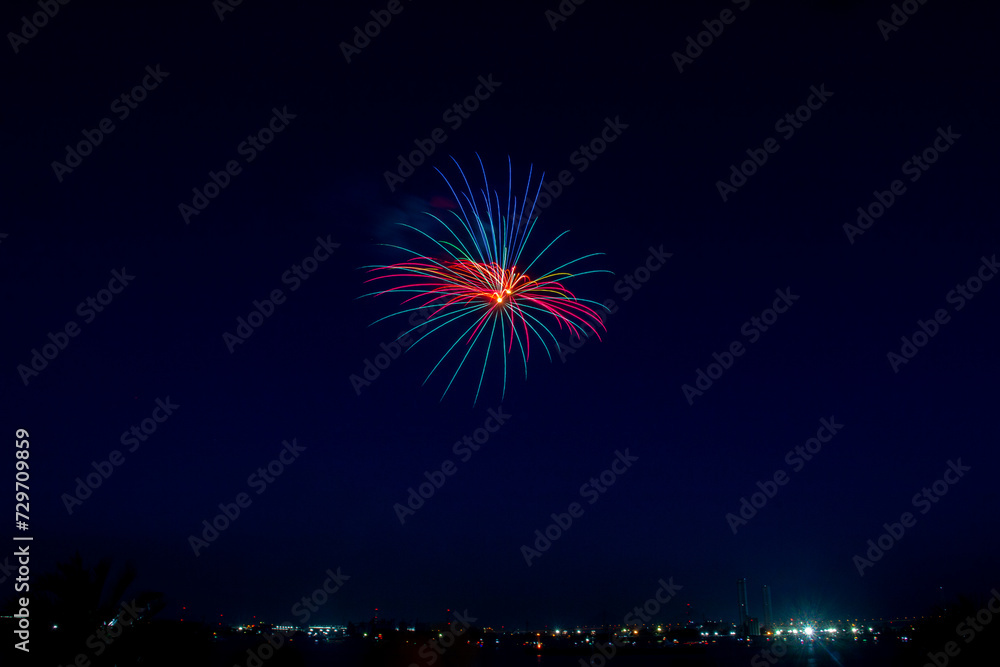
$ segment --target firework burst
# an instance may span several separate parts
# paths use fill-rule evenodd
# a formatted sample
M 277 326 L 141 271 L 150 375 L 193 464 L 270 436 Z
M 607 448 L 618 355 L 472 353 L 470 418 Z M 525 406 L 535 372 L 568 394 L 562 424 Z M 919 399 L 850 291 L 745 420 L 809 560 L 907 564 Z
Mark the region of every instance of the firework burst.
M 565 328 L 576 339 L 592 335 L 600 339 L 598 328 L 604 329 L 602 318 L 594 308 L 605 308 L 602 304 L 575 296 L 564 284 L 567 280 L 591 273 L 611 273 L 600 270 L 576 272 L 569 268 L 600 253 L 592 253 L 564 263 L 551 270 L 541 270 L 542 258 L 567 231 L 562 232 L 531 258 L 525 251 L 538 219 L 535 213 L 544 173 L 532 197 L 531 169 L 521 202 L 512 190 L 512 167 L 509 160 L 508 190 L 504 199 L 496 190 L 491 193 L 482 161 L 483 185 L 477 196 L 457 161 L 452 158 L 466 188 L 459 193 L 439 169 L 458 206 L 450 211 L 450 223 L 428 211 L 439 233 L 434 235 L 400 222 L 429 241 L 433 252 L 425 255 L 401 246 L 389 245 L 410 255 L 408 260 L 392 264 L 362 267 L 374 275 L 365 282 L 381 288 L 363 296 L 403 295 L 400 309 L 375 322 L 417 311 L 430 312 L 426 321 L 401 334 L 401 338 L 421 327 L 429 328 L 409 347 L 414 347 L 436 331 L 448 330 L 459 333 L 429 373 L 425 382 L 449 359 L 458 359 L 442 399 L 476 347 L 484 351 L 474 404 L 477 400 L 492 355 L 503 368 L 503 391 L 505 395 L 508 357 L 519 358 L 526 376 L 531 349 L 541 347 L 550 360 L 559 347 L 555 334 Z

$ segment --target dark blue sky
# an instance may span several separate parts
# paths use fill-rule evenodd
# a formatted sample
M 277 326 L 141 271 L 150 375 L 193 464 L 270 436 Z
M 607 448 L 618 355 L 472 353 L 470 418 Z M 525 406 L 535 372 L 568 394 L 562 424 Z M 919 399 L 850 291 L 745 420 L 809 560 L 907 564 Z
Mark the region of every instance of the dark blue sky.
M 952 295 L 1000 251 L 996 222 L 996 8 L 927 3 L 885 39 L 877 24 L 893 12 L 889 2 L 718 3 L 652 11 L 642 4 L 586 2 L 552 30 L 544 12 L 558 5 L 447 7 L 408 2 L 348 63 L 341 45 L 387 4 L 244 2 L 220 20 L 212 3 L 68 4 L 6 57 L 0 283 L 6 307 L 3 427 L 31 434 L 31 529 L 37 572 L 80 552 L 88 563 L 108 555 L 138 567 L 136 587 L 163 591 L 172 603 L 164 614 L 294 622 L 293 605 L 323 585 L 328 568 L 350 576 L 310 623 L 383 616 L 434 619 L 459 608 L 492 625 L 591 623 L 618 618 L 655 595 L 661 578 L 684 586 L 657 619 L 735 618 L 735 579 L 748 578 L 752 613 L 760 614 L 760 584 L 771 585 L 776 616 L 923 615 L 944 595 L 984 596 L 997 582 L 996 399 L 998 282 L 972 283 L 973 299 Z M 511 157 L 515 187 L 523 188 L 531 164 L 549 180 L 568 169 L 574 179 L 541 215 L 536 233 L 547 239 L 571 229 L 554 248 L 562 259 L 603 251 L 590 265 L 614 272 L 581 279 L 575 287 L 583 297 L 615 300 L 606 336 L 553 363 L 533 354 L 527 380 L 512 372 L 503 400 L 494 374 L 473 406 L 477 373 L 462 374 L 443 401 L 444 377 L 420 385 L 450 341 L 431 338 L 394 361 L 359 395 L 350 382 L 403 327 L 399 321 L 368 326 L 393 304 L 366 298 L 362 266 L 402 259 L 378 244 L 413 240 L 396 222 L 422 223 L 423 210 L 451 194 L 432 167 L 454 174 L 448 155 L 472 169 L 477 152 L 501 189 Z M 520 549 L 576 501 L 583 513 L 529 568 Z M 402 525 L 393 507 L 450 459 L 455 473 Z M 391 191 L 384 173 L 439 128 L 445 137 L 425 163 Z M 284 300 L 232 354 L 222 336 L 278 288 Z M 243 492 L 249 506 L 196 557 L 189 538 Z M 907 511 L 914 520 L 888 552 L 859 575 L 856 557 Z M 943 323 L 909 362 L 893 368 L 887 357 L 940 309 Z M 117 449 L 120 466 L 69 513 L 65 497 Z M 52 166 L 105 120 L 114 127 L 70 173 Z M 743 526 L 726 517 L 776 474 L 785 481 Z M 230 163 L 229 181 L 197 216 L 178 210 Z M 454 447 L 501 407 L 509 417 L 478 451 Z M 891 206 L 860 235 L 844 231 L 879 196 L 886 204 L 898 179 Z M 603 494 L 588 485 L 626 451 L 635 459 Z M 843 425 L 809 461 L 797 454 L 824 421 Z M 717 184 L 754 156 L 763 164 L 724 199 Z M 21 376 L 51 334 L 66 346 L 35 375 Z M 36 4 L 16 1 L 1 13 L 4 32 L 20 30 Z M 622 286 L 655 252 L 672 253 L 637 291 Z M 577 154 L 610 124 L 619 134 L 595 160 Z M 948 474 L 938 503 L 914 498 L 959 461 L 971 470 Z M 743 351 L 721 375 L 708 366 L 736 341 Z M 702 370 L 717 377 L 701 395 L 682 392 Z M 480 105 L 465 118 L 446 111 L 477 91 Z M 123 433 L 153 417 L 146 441 L 120 442 Z M 265 147 L 243 142 L 268 125 L 278 131 Z M 685 40 L 723 28 L 699 54 Z M 293 273 L 306 257 L 322 258 L 305 281 Z M 285 450 L 280 475 L 257 474 Z M 117 98 L 146 82 L 133 109 Z M 905 164 L 928 149 L 934 164 Z M 671 55 L 691 47 L 692 63 Z

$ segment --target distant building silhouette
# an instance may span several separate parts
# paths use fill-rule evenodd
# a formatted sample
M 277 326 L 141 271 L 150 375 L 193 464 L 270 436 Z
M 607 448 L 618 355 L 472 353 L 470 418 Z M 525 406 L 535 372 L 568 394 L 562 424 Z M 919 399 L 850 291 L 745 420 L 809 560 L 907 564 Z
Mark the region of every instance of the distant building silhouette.
M 765 584 L 762 588 L 763 606 L 763 618 L 764 628 L 768 631 L 773 632 L 773 628 L 771 592 L 769 586 Z
M 747 602 L 746 581 L 745 577 L 737 580 L 739 616 L 738 636 L 747 636 L 749 632 L 749 619 Z

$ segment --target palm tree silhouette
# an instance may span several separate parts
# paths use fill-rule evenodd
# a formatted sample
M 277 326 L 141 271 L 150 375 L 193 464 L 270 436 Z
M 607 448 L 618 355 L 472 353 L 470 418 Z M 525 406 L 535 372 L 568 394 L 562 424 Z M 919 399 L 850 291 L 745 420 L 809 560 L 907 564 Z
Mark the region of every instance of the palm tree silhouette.
M 112 573 L 112 558 L 104 558 L 91 568 L 85 567 L 81 555 L 77 552 L 66 562 L 57 563 L 56 571 L 40 574 L 32 586 L 30 615 L 32 631 L 31 653 L 43 660 L 42 664 L 60 664 L 64 661 L 71 661 L 82 652 L 94 663 L 97 653 L 108 654 L 114 641 L 106 641 L 111 634 L 121 638 L 132 625 L 149 619 L 164 607 L 162 593 L 145 591 L 127 600 L 125 594 L 134 582 L 137 570 L 129 563 L 118 572 Z M 7 610 L 16 609 L 17 597 L 5 604 Z

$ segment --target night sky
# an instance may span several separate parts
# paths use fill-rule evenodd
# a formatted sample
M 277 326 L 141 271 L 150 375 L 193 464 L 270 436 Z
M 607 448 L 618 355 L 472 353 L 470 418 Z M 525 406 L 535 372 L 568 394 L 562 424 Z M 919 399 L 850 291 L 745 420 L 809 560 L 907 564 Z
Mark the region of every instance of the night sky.
M 133 589 L 164 592 L 164 616 L 197 620 L 302 622 L 293 606 L 340 570 L 341 588 L 306 620 L 313 625 L 382 616 L 438 621 L 457 608 L 496 628 L 614 621 L 655 595 L 662 579 L 681 587 L 656 620 L 736 619 L 736 579 L 747 577 L 752 615 L 761 615 L 760 585 L 772 587 L 775 617 L 914 616 L 960 594 L 983 600 L 997 583 L 1000 543 L 997 514 L 998 257 L 995 6 L 910 2 L 893 25 L 891 2 L 698 2 L 679 7 L 607 2 L 515 4 L 356 3 L 68 3 L 38 29 L 29 25 L 37 3 L 17 0 L 1 12 L 6 45 L 0 284 L 4 304 L 2 428 L 30 433 L 31 570 L 39 575 L 79 552 L 88 565 L 108 556 L 139 571 Z M 406 259 L 384 244 L 418 244 L 401 222 L 429 230 L 426 212 L 453 199 L 435 167 L 456 178 L 455 157 L 479 187 L 479 154 L 493 187 L 506 193 L 509 158 L 515 187 L 568 178 L 537 222 L 538 243 L 570 230 L 551 250 L 556 261 L 599 252 L 572 287 L 580 296 L 610 303 L 606 335 L 563 350 L 552 362 L 533 348 L 526 380 L 514 365 L 503 398 L 497 365 L 489 367 L 477 402 L 478 366 L 463 371 L 442 400 L 453 365 L 421 383 L 455 338 L 431 336 L 361 384 L 365 371 L 407 326 L 404 318 L 371 324 L 399 306 L 393 297 L 365 298 L 365 266 Z M 545 550 L 526 558 L 526 547 L 575 502 L 578 516 Z M 208 521 L 242 498 L 245 505 L 224 530 L 197 547 Z M 411 514 L 394 508 L 431 477 L 445 482 Z M 244 340 L 236 327 L 277 290 L 280 298 Z M 861 562 L 886 525 L 901 534 L 877 561 Z M 434 151 L 410 172 L 399 168 L 435 132 Z M 1 573 L 3 599 L 13 594 L 9 563 Z M 9 448 L 3 483 L 15 475 Z

